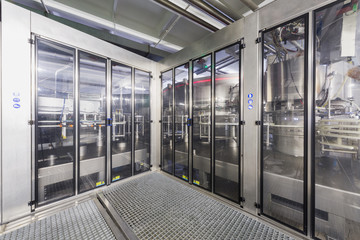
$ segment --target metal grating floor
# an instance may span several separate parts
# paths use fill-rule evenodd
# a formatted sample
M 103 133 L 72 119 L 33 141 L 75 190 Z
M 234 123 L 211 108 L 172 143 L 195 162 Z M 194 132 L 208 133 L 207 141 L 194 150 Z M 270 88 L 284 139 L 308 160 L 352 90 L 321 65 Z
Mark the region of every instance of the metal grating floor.
M 95 204 L 92 200 L 91 200 L 57 213 L 56 214 L 30 224 L 21 228 L 5 234 L 0 235 L 0 240 L 15 239 L 28 239 L 32 240 L 45 239 L 115 239 L 114 235 L 102 216 Z
M 239 210 L 227 205 L 174 180 L 160 173 L 154 172 L 119 184 L 103 191 L 104 195 L 111 204 L 134 232 L 139 239 L 258 239 L 294 239 L 286 234 L 275 229 L 265 223 L 244 214 Z

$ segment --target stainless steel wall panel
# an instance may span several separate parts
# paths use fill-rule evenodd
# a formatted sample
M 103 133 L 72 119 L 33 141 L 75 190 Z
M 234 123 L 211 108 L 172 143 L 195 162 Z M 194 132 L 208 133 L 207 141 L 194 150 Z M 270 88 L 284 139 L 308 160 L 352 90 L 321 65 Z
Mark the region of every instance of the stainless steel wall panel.
M 244 106 L 242 112 L 243 119 L 246 124 L 242 130 L 244 138 L 242 151 L 243 163 L 243 168 L 242 172 L 243 176 L 243 181 L 242 185 L 245 202 L 243 203 L 244 209 L 254 214 L 256 213 L 256 209 L 253 204 L 258 201 L 258 179 L 259 157 L 259 141 L 260 131 L 259 127 L 255 125 L 255 121 L 259 120 L 260 103 L 259 99 L 261 95 L 259 77 L 259 63 L 258 58 L 259 50 L 258 45 L 254 42 L 258 35 L 257 31 L 250 30 L 258 26 L 257 14 L 253 14 L 245 18 L 244 41 L 246 45 L 244 52 L 243 70 L 242 74 L 243 82 L 243 99 Z M 253 94 L 252 98 L 254 102 L 251 104 L 253 108 L 249 110 L 248 95 Z
M 18 218 L 30 212 L 28 203 L 31 199 L 31 127 L 28 123 L 31 115 L 31 72 L 30 68 L 31 64 L 30 50 L 31 46 L 28 42 L 30 35 L 30 12 L 5 1 L 2 1 L 2 58 L 7 60 L 2 62 L 2 99 L 2 140 L 2 160 L 2 223 Z

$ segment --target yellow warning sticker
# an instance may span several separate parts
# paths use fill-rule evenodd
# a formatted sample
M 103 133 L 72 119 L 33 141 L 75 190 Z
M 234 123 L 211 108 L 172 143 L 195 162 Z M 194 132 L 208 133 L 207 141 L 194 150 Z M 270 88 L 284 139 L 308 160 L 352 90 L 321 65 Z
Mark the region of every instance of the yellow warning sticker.
M 96 187 L 98 187 L 103 185 L 106 183 L 103 181 L 98 181 L 100 182 L 96 182 Z
M 200 185 L 200 182 L 196 180 L 193 180 L 193 183 L 197 185 Z
M 120 180 L 120 175 L 114 177 L 113 176 L 112 181 L 114 181 Z
M 186 180 L 188 180 L 188 177 L 184 175 L 182 175 L 182 178 Z

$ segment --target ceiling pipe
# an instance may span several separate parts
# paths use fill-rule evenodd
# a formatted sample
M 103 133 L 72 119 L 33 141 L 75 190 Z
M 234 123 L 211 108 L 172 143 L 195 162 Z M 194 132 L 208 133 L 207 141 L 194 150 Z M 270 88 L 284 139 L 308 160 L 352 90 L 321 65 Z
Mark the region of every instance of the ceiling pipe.
M 235 20 L 238 20 L 242 18 L 243 16 L 235 11 L 234 11 L 230 8 L 227 7 L 227 6 L 216 0 L 203 0 L 204 3 L 211 5 L 222 12 L 230 17 Z
M 198 8 L 215 18 L 221 22 L 227 25 L 228 25 L 234 22 L 234 21 L 223 14 L 216 9 L 206 4 L 200 0 L 188 0 L 186 1 Z
M 167 0 L 153 0 L 157 3 L 170 10 L 171 11 L 181 15 L 194 22 L 200 25 L 213 32 L 219 30 L 218 28 L 210 24 L 203 20 L 192 14 L 180 7 L 175 4 L 172 3 Z
M 258 9 L 258 5 L 251 0 L 240 0 L 241 2 L 253 11 L 257 10 Z

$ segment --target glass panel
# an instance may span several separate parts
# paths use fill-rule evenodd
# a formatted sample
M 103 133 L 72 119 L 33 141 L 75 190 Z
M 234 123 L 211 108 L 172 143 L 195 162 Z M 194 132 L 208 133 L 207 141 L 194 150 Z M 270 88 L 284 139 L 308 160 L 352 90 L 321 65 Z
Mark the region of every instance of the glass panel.
M 215 53 L 215 139 L 215 193 L 216 193 L 237 202 L 239 201 L 239 163 L 240 159 L 239 152 L 240 141 L 239 134 L 239 121 L 240 99 L 239 91 L 240 87 L 239 75 L 240 69 L 240 58 L 239 44 L 236 44 L 225 49 Z
M 193 107 L 193 160 L 193 183 L 211 191 L 211 109 L 212 111 L 211 104 L 211 54 L 193 61 Z
M 175 68 L 175 86 L 174 90 L 175 104 L 174 108 L 175 116 L 175 175 L 185 180 L 188 180 L 189 171 L 188 168 L 188 152 L 189 148 L 188 137 L 188 131 L 187 120 L 189 116 L 189 83 L 188 79 L 189 75 L 188 63 L 179 67 Z
M 84 52 L 79 52 L 79 92 L 80 90 L 79 101 L 80 123 L 79 130 L 80 138 L 79 142 L 80 146 L 80 168 L 79 191 L 83 192 L 106 184 L 106 179 L 106 108 L 106 59 Z
M 262 146 L 263 180 L 262 184 L 263 188 L 262 210 L 264 214 L 280 221 L 300 230 L 304 230 L 304 134 L 304 91 L 305 77 L 304 73 L 306 40 L 305 39 L 305 19 L 302 18 L 269 30 L 263 34 L 263 63 L 264 67 L 263 72 L 263 106 L 262 123 L 263 141 Z
M 173 71 L 171 70 L 162 74 L 162 136 L 162 166 L 163 170 L 169 173 L 173 173 L 173 148 L 172 139 L 173 135 L 172 131 L 173 127 L 173 113 L 172 115 L 173 109 L 173 75 L 172 77 Z
M 36 155 L 37 177 L 37 200 L 39 204 L 43 203 L 47 201 L 55 200 L 70 196 L 74 194 L 74 161 L 75 157 L 74 150 L 74 68 L 74 49 L 70 48 L 44 40 L 37 39 L 37 84 L 36 133 L 36 142 L 37 148 Z
M 315 158 L 314 166 L 315 170 L 315 236 L 320 239 L 359 239 L 360 233 L 360 136 L 360 66 L 360 16 L 358 8 L 358 1 L 346 1 L 337 3 L 315 13 L 316 28 L 315 45 Z
M 135 69 L 135 174 L 141 173 L 150 169 L 150 73 Z
M 127 177 L 131 176 L 132 172 L 131 163 L 132 139 L 131 129 L 132 109 L 132 68 L 112 61 L 112 115 L 111 113 L 112 121 L 112 175 L 111 177 L 113 182 Z

